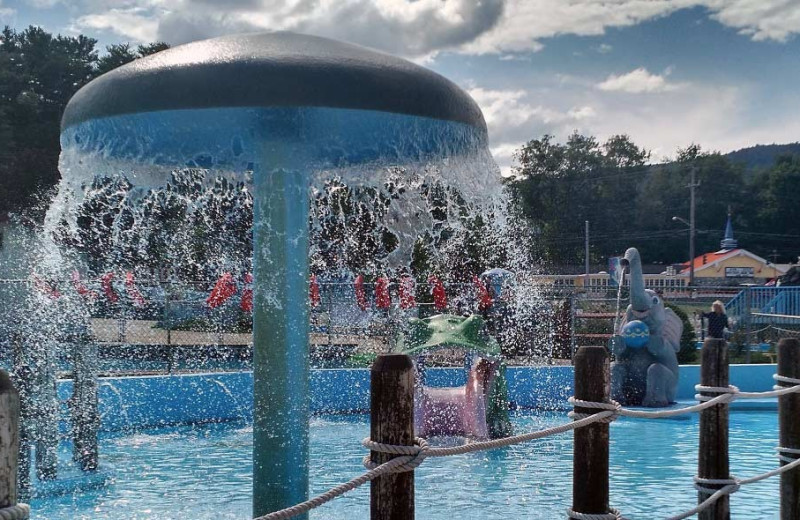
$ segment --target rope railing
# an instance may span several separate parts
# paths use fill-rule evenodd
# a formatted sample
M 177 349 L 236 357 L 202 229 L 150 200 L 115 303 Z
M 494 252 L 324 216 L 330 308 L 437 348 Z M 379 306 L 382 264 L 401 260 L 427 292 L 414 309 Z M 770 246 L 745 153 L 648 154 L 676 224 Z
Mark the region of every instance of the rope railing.
M 362 446 L 375 453 L 389 454 L 395 457 L 381 464 L 374 463 L 370 454 L 365 456 L 363 462 L 368 472 L 300 504 L 259 517 L 255 520 L 283 520 L 305 513 L 381 476 L 414 471 L 428 458 L 453 456 L 511 446 L 599 424 L 608 424 L 620 417 L 658 419 L 700 412 L 719 405 L 726 405 L 738 399 L 765 399 L 800 393 L 800 379 L 774 374 L 775 381 L 792 386 L 775 386 L 773 390 L 762 392 L 743 392 L 733 385 L 718 387 L 699 384 L 695 386 L 698 404 L 671 410 L 647 411 L 622 407 L 619 403 L 610 399 L 606 402 L 585 400 L 572 396 L 568 401 L 574 408 L 597 410 L 591 413 L 572 411 L 567 414 L 574 421 L 540 430 L 499 439 L 466 443 L 458 446 L 431 447 L 426 439 L 416 438 L 413 445 L 400 445 L 377 442 L 369 438 L 363 439 Z M 744 479 L 733 477 L 726 479 L 694 478 L 695 489 L 711 495 L 692 509 L 671 517 L 666 520 L 682 520 L 707 509 L 724 496 L 728 496 L 740 490 L 742 486 L 791 471 L 800 465 L 800 448 L 778 447 L 778 458 L 784 465 L 771 471 Z M 624 518 L 620 511 L 609 507 L 606 513 L 586 513 L 574 511 L 570 507 L 567 511 L 567 517 L 576 520 L 616 520 Z M 718 490 L 708 486 L 722 486 Z M 702 394 L 718 394 L 712 396 Z
M 2 508 L 0 508 L 0 520 L 28 520 L 30 513 L 30 506 L 24 503 L 20 503 L 15 505 Z
M 253 520 L 282 520 L 298 516 L 322 505 L 382 475 L 412 471 L 419 467 L 426 458 L 459 455 L 509 446 L 571 431 L 598 422 L 606 420 L 614 415 L 614 411 L 603 411 L 575 421 L 546 429 L 499 439 L 475 442 L 452 447 L 431 448 L 426 439 L 416 438 L 414 445 L 392 445 L 373 441 L 368 437 L 362 440 L 362 446 L 372 451 L 398 456 L 380 465 L 373 463 L 369 454 L 364 457 L 363 464 L 369 471 L 349 481 L 297 505 L 259 517 Z

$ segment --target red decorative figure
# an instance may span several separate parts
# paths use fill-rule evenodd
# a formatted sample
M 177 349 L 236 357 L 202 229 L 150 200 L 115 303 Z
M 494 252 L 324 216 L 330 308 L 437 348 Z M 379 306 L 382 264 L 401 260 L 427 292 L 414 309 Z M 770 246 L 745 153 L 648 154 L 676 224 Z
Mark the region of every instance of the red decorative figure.
M 34 287 L 41 292 L 47 295 L 52 299 L 57 299 L 61 296 L 60 293 L 54 285 L 49 282 L 42 279 L 35 274 L 33 274 L 32 279 L 33 277 Z
M 206 304 L 213 309 L 223 304 L 238 291 L 237 289 L 231 273 L 226 272 L 219 278 L 206 301 Z
M 442 311 L 446 310 L 448 302 L 445 288 L 443 282 L 435 276 L 431 275 L 428 280 L 428 281 L 432 286 L 431 292 L 433 297 L 435 310 Z
M 473 282 L 477 291 L 478 303 L 478 307 L 479 311 L 485 311 L 492 307 L 493 301 L 488 289 L 484 283 L 477 276 L 473 276 Z
M 80 276 L 80 274 L 77 270 L 72 272 L 72 280 L 73 286 L 78 294 L 83 297 L 90 299 L 95 299 L 100 295 L 95 291 L 91 290 L 82 282 Z
M 146 304 L 145 298 L 141 293 L 136 286 L 134 276 L 132 272 L 126 272 L 125 286 L 128 296 L 133 300 L 134 306 L 139 307 L 144 307 Z
M 312 307 L 319 307 L 321 299 L 320 296 L 320 287 L 315 274 L 312 274 L 310 278 L 309 292 L 309 296 L 310 302 Z
M 243 289 L 240 304 L 240 309 L 245 312 L 249 313 L 253 311 L 253 290 L 252 285 L 253 281 L 253 277 L 251 273 L 246 273 L 244 277 L 245 285 Z
M 389 293 L 389 280 L 385 277 L 379 277 L 375 283 L 375 303 L 377 308 L 384 310 L 389 309 L 391 305 L 391 297 Z
M 398 287 L 398 295 L 401 309 L 409 309 L 416 306 L 415 295 L 414 297 L 415 289 L 415 282 L 410 276 L 406 275 L 401 277 Z
M 114 276 L 114 272 L 108 272 L 100 277 L 101 282 L 101 286 L 103 290 L 105 296 L 108 301 L 113 304 L 118 302 L 119 298 L 114 289 L 112 283 Z
M 356 301 L 359 308 L 363 311 L 367 310 L 366 293 L 365 295 L 364 281 L 363 276 L 359 274 L 356 278 L 354 282 L 354 286 Z

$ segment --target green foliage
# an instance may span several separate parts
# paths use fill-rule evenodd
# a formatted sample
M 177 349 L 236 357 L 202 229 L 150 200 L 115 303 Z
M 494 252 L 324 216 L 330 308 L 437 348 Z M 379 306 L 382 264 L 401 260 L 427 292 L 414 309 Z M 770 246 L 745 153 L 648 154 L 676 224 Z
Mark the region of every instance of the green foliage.
M 364 353 L 356 353 L 349 356 L 344 364 L 348 368 L 370 368 L 373 364 L 377 356 L 377 354 L 369 352 Z
M 529 142 L 515 155 L 520 165 L 515 172 L 517 176 L 510 184 L 520 203 L 523 212 L 539 235 L 536 244 L 535 256 L 555 264 L 580 265 L 583 257 L 584 221 L 589 220 L 600 247 L 592 251 L 598 258 L 608 256 L 609 251 L 617 251 L 619 241 L 613 240 L 616 234 L 623 235 L 635 225 L 625 216 L 630 210 L 630 201 L 636 197 L 638 179 L 646 174 L 645 163 L 649 156 L 648 152 L 638 147 L 625 135 L 614 136 L 601 145 L 594 137 L 573 133 L 564 144 L 556 143 L 549 134 Z
M 96 70 L 98 75 L 103 74 L 123 65 L 133 61 L 138 58 L 144 57 L 169 48 L 167 44 L 163 42 L 156 42 L 145 45 L 139 45 L 134 51 L 129 43 L 115 44 L 106 47 L 106 54 L 98 59 Z
M 688 228 L 672 220 L 673 216 L 689 218 L 689 180 L 693 170 L 699 185 L 696 191 L 696 253 L 718 250 L 729 207 L 733 211 L 735 232 L 741 246 L 767 257 L 774 251 L 779 262 L 795 261 L 795 245 L 799 237 L 796 224 L 800 219 L 800 209 L 794 196 L 800 189 L 800 159 L 796 156 L 779 156 L 770 167 L 747 171 L 741 162 L 715 152 L 706 152 L 696 143 L 677 150 L 675 161 L 648 165 L 649 154 L 637 146 L 626 136 L 615 136 L 601 144 L 592 137 L 575 133 L 562 145 L 548 135 L 526 143 L 516 155 L 519 165 L 509 184 L 520 203 L 524 216 L 538 235 L 534 255 L 553 265 L 581 265 L 584 257 L 584 221 L 591 221 L 591 262 L 604 264 L 607 257 L 621 254 L 627 247 L 635 245 L 647 262 L 670 264 L 687 261 Z
M 166 44 L 161 43 L 139 46 L 134 53 L 127 44 L 109 46 L 107 55 L 99 57 L 96 48 L 96 40 L 83 36 L 54 36 L 39 27 L 31 26 L 19 33 L 7 26 L 0 32 L 0 214 L 29 207 L 42 194 L 57 183 L 60 177 L 57 166 L 60 149 L 60 120 L 66 104 L 75 92 L 99 74 L 128 61 L 165 48 Z
M 695 362 L 697 358 L 696 337 L 693 327 L 686 312 L 678 306 L 667 302 L 664 303 L 666 307 L 673 310 L 683 323 L 683 330 L 680 343 L 680 349 L 677 355 L 679 364 L 690 364 Z
M 59 231 L 59 241 L 84 257 L 91 271 L 98 274 L 117 268 L 134 270 L 154 278 L 176 276 L 186 280 L 214 279 L 222 272 L 244 273 L 251 272 L 253 199 L 243 182 L 232 182 L 222 178 L 207 180 L 204 170 L 185 169 L 172 172 L 170 180 L 163 189 L 151 190 L 133 204 L 130 195 L 132 184 L 122 177 L 96 177 L 78 206 L 75 227 L 64 223 Z

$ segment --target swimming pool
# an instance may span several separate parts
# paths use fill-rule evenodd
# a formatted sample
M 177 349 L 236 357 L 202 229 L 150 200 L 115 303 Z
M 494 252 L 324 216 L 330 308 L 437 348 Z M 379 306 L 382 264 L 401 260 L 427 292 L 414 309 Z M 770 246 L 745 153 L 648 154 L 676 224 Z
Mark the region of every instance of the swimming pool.
M 252 475 L 251 471 L 252 429 L 248 424 L 229 424 L 159 429 L 127 436 L 105 436 L 100 444 L 104 462 L 115 474 L 113 485 L 80 495 L 32 500 L 34 520 L 171 520 L 250 519 Z M 571 502 L 572 433 L 565 434 L 508 448 L 462 456 L 426 460 L 416 473 L 417 518 L 436 520 L 472 517 L 484 519 L 560 519 Z M 665 420 L 619 420 L 611 426 L 611 502 L 630 519 L 662 518 L 693 507 L 697 501 L 691 478 L 696 473 L 698 420 L 696 416 Z M 311 422 L 311 490 L 315 495 L 362 472 L 360 440 L 369 433 L 368 417 L 362 415 L 317 417 Z M 777 443 L 777 414 L 773 410 L 731 413 L 731 471 L 741 478 L 772 469 L 777 463 L 773 451 Z M 733 518 L 778 519 L 778 477 L 745 487 L 731 498 Z M 365 486 L 311 513 L 311 519 L 351 520 L 369 518 L 369 486 Z M 516 432 L 531 431 L 567 421 L 561 412 L 524 412 L 513 417 Z

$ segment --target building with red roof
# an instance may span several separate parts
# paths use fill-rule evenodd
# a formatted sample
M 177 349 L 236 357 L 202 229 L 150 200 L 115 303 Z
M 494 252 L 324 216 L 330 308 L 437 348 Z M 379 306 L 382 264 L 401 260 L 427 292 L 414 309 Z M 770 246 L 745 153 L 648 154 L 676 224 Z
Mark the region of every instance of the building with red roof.
M 763 284 L 786 273 L 786 266 L 775 264 L 739 246 L 734 234 L 731 215 L 729 211 L 724 237 L 720 244 L 721 250 L 705 253 L 693 259 L 695 284 L 712 285 L 736 285 L 744 283 Z M 681 264 L 680 276 L 689 276 L 690 263 Z

